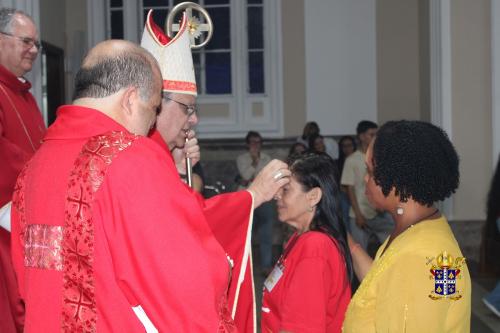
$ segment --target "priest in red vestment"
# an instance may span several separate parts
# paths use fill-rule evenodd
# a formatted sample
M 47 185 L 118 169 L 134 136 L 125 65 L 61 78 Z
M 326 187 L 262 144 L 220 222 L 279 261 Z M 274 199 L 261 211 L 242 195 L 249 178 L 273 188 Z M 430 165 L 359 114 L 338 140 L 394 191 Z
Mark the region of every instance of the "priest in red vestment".
M 152 53 L 159 63 L 163 80 L 163 97 L 162 108 L 157 118 L 156 129 L 150 137 L 165 150 L 169 157 L 173 155 L 180 172 L 186 173 L 184 159 L 186 153 L 196 162 L 199 158 L 199 149 L 194 133 L 191 128 L 197 124 L 198 119 L 195 106 L 197 91 L 188 27 L 198 26 L 190 22 L 192 18 L 185 14 L 181 22 L 179 30 L 173 38 L 169 38 L 153 20 L 153 14 L 151 10 L 147 17 L 141 45 Z M 246 190 L 233 193 L 220 195 L 204 201 L 200 196 L 200 203 L 207 221 L 216 238 L 230 258 L 233 266 L 232 271 L 232 280 L 228 294 L 228 304 L 236 326 L 240 332 L 255 332 L 257 328 L 251 252 L 251 234 L 253 206 Z M 190 33 L 196 36 L 196 31 Z
M 12 252 L 21 294 L 26 304 L 25 332 L 156 332 L 226 332 L 237 331 L 227 304 L 232 271 L 226 253 L 210 228 L 199 202 L 180 180 L 173 161 L 157 143 L 145 137 L 156 120 L 156 113 L 161 107 L 161 73 L 153 57 L 143 49 L 129 42 L 113 40 L 100 43 L 90 51 L 76 77 L 74 103 L 59 109 L 56 122 L 49 128 L 43 144 L 18 178 L 12 208 Z M 256 205 L 271 199 L 279 188 L 288 182 L 289 172 L 281 161 L 273 161 L 260 175 L 253 193 L 247 192 L 246 197 L 253 198 Z M 247 212 L 249 208 L 242 206 L 232 211 L 234 219 Z M 251 206 L 251 199 L 241 203 Z M 220 220 L 222 228 L 227 221 Z
M 31 85 L 23 76 L 30 71 L 39 51 L 38 32 L 32 20 L 26 13 L 8 8 L 0 8 L 0 15 L 0 182 L 0 207 L 5 211 L 9 210 L 16 179 L 24 165 L 39 147 L 45 131 L 45 126 L 40 111 L 30 91 Z M 10 214 L 0 214 L 5 217 L 0 223 L 4 228 L 0 228 L 0 333 L 21 332 L 23 328 L 24 316 L 24 307 L 20 299 L 10 256 L 10 235 L 8 231 L 10 223 Z

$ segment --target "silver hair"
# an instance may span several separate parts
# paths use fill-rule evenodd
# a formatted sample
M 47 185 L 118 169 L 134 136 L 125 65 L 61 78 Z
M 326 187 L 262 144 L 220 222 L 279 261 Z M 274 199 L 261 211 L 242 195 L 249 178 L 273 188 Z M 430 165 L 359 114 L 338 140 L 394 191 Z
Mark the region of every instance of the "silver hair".
M 5 7 L 1 7 L 3 8 L 0 8 L 0 31 L 3 32 L 11 33 L 12 31 L 12 23 L 15 16 L 16 15 L 20 15 L 26 17 L 32 21 L 33 22 L 34 22 L 31 16 L 25 12 L 21 10 L 12 8 Z

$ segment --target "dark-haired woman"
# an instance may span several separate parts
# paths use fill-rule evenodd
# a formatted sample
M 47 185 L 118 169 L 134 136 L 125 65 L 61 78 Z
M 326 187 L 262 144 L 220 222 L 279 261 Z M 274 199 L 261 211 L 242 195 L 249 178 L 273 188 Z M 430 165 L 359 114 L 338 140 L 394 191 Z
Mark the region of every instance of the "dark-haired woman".
M 394 332 L 421 333 L 469 332 L 471 309 L 471 281 L 466 263 L 446 219 L 434 205 L 448 197 L 459 187 L 459 161 L 456 151 L 446 135 L 440 128 L 428 123 L 416 121 L 392 121 L 379 128 L 375 141 L 369 146 L 366 156 L 367 171 L 366 192 L 369 201 L 378 209 L 388 211 L 394 218 L 395 226 L 390 236 L 380 247 L 373 262 L 357 244 L 350 243 L 355 272 L 362 282 L 350 303 L 343 326 L 343 332 Z
M 264 284 L 262 315 L 262 332 L 340 332 L 344 314 L 350 299 L 350 289 L 351 261 L 346 238 L 346 231 L 339 217 L 338 188 L 334 175 L 334 161 L 326 154 L 304 154 L 289 162 L 289 167 L 292 174 L 290 182 L 276 195 L 279 219 L 293 227 L 296 231 L 289 241 L 281 257 Z
M 308 146 L 310 152 L 319 153 L 325 153 L 326 149 L 323 136 L 319 134 L 314 134 L 309 137 L 309 142 Z

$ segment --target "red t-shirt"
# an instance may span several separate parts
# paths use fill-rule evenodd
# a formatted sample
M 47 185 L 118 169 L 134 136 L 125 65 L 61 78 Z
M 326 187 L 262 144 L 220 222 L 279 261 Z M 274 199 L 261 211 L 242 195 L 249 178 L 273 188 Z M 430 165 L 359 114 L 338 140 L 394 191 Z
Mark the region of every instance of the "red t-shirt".
M 291 239 L 288 246 L 292 245 L 283 261 L 283 274 L 275 284 L 270 291 L 264 286 L 261 324 L 262 332 L 278 332 L 282 330 L 293 332 L 340 332 L 346 309 L 350 300 L 351 293 L 346 270 L 345 262 L 336 244 L 329 236 L 321 232 L 309 231 L 299 236 L 295 242 Z

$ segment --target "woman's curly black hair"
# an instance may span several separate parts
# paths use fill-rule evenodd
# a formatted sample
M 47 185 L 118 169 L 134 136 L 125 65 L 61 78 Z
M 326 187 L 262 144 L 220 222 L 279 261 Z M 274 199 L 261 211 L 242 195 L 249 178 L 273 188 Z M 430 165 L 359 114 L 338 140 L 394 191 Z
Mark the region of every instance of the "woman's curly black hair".
M 383 195 L 387 196 L 393 187 L 402 202 L 406 202 L 410 198 L 421 204 L 429 206 L 448 197 L 455 192 L 459 184 L 459 158 L 456 151 L 445 132 L 440 128 L 427 122 L 402 120 L 386 122 L 378 131 L 373 148 L 374 181 L 382 188 Z

